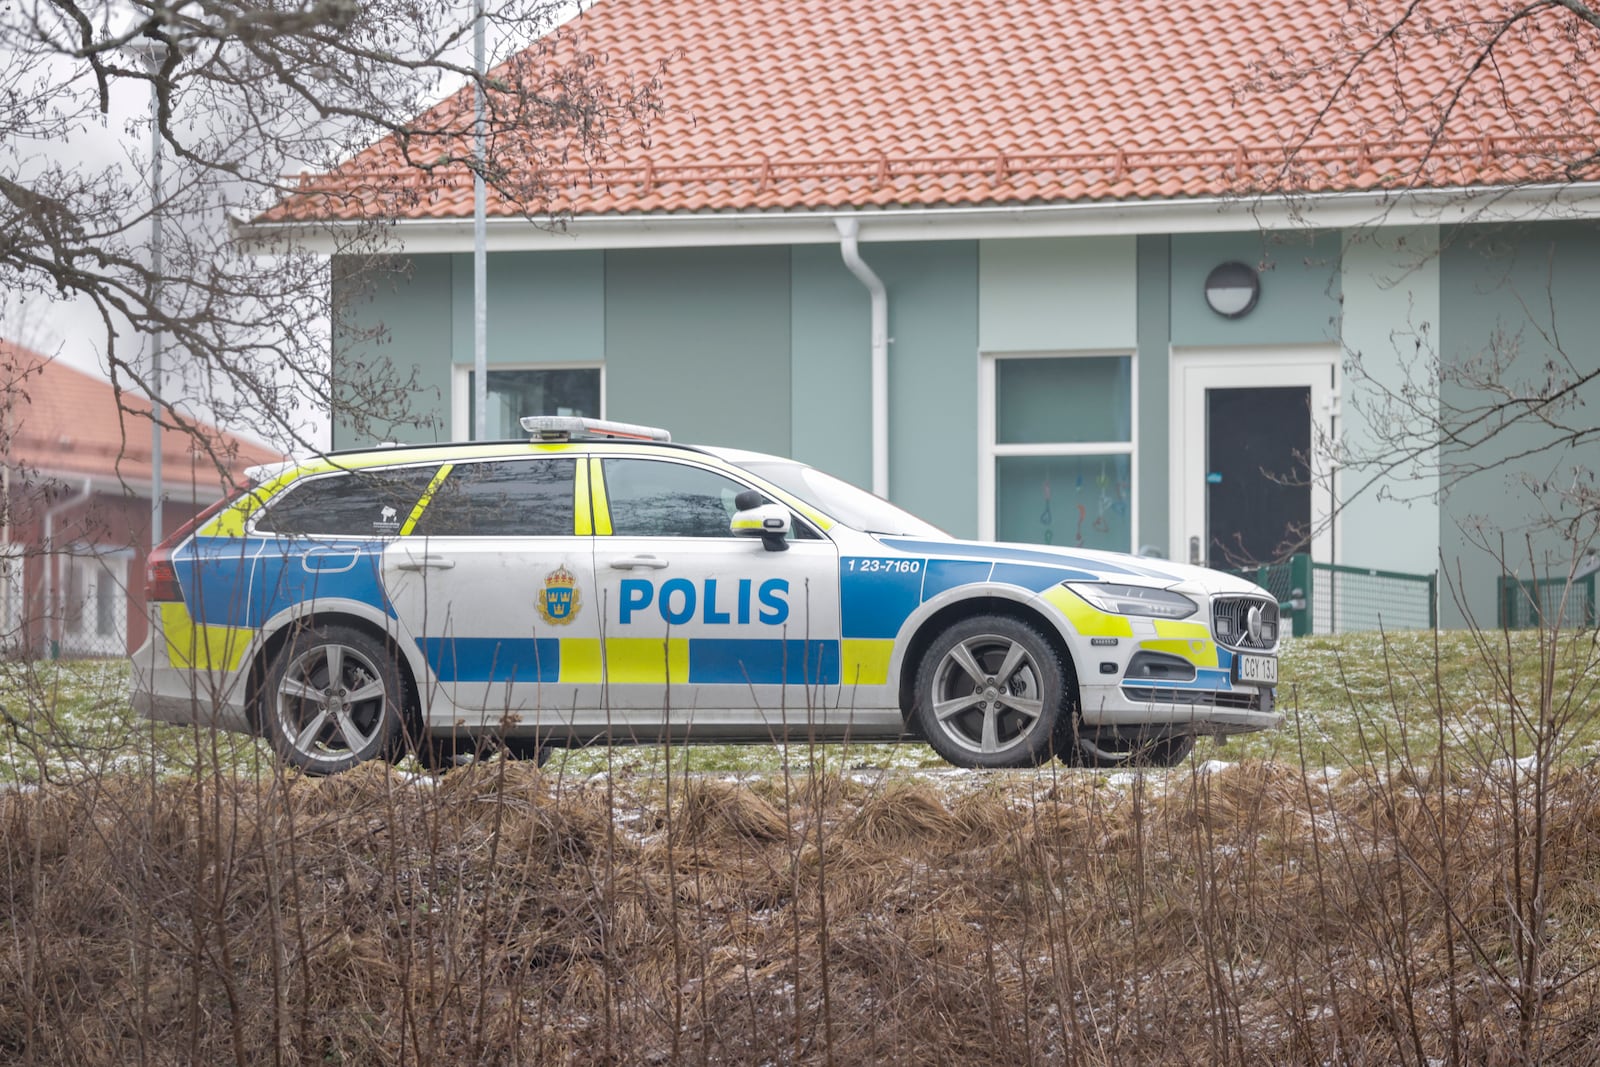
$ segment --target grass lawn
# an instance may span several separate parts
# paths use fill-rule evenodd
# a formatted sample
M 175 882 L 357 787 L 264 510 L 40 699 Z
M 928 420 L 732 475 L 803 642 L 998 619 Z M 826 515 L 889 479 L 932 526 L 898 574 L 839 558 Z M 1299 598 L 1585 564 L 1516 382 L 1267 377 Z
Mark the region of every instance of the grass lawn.
M 1537 633 L 1412 632 L 1385 635 L 1369 633 L 1295 639 L 1286 646 L 1280 671 L 1279 708 L 1287 718 L 1283 730 L 1234 738 L 1219 746 L 1202 740 L 1197 757 L 1231 762 L 1253 758 L 1336 768 L 1384 763 L 1399 754 L 1432 762 L 1441 744 L 1448 759 L 1477 763 L 1527 754 L 1529 727 L 1540 721 L 1557 723 L 1563 754 L 1588 754 L 1600 747 L 1600 727 L 1590 713 L 1600 681 L 1600 647 L 1592 630 L 1562 634 L 1554 641 Z M 220 768 L 251 777 L 269 770 L 273 754 L 251 737 L 143 722 L 129 710 L 127 663 L 118 660 L 48 663 L 0 662 L 0 783 L 19 784 L 69 780 L 116 770 L 146 775 L 191 775 Z M 669 758 L 675 770 L 760 774 L 800 768 L 930 770 L 949 767 L 925 745 L 717 745 L 625 747 L 556 752 L 549 770 L 578 777 L 610 771 L 658 775 Z

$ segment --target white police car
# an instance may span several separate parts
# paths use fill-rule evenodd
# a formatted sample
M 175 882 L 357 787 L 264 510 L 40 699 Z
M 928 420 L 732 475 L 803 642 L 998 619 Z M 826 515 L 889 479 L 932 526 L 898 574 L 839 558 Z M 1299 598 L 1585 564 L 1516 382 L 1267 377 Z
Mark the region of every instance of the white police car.
M 1262 588 L 1219 572 L 1114 553 L 957 541 L 891 504 L 803 464 L 760 454 L 673 444 L 666 432 L 596 419 L 524 418 L 532 440 L 349 451 L 264 472 L 255 488 L 203 515 L 152 553 L 146 583 L 155 618 L 151 638 L 134 656 L 134 702 L 148 716 L 263 733 L 286 759 L 311 773 L 334 773 L 369 758 L 413 752 L 432 762 L 486 737 L 527 753 L 599 741 L 925 738 L 946 760 L 968 767 L 1034 766 L 1052 756 L 1099 765 L 1182 760 L 1197 735 L 1225 735 L 1275 726 L 1279 606 Z

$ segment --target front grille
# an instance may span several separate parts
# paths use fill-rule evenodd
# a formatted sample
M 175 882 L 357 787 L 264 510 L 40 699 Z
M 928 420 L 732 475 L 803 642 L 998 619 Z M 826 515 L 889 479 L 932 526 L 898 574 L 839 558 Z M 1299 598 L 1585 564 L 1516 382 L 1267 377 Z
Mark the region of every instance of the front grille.
M 1123 685 L 1122 689 L 1125 696 L 1131 700 L 1167 705 L 1201 706 L 1252 711 L 1271 711 L 1271 691 L 1236 690 L 1232 691 L 1222 691 L 1146 686 Z
M 1236 649 L 1271 649 L 1277 644 L 1279 629 L 1279 610 L 1276 602 L 1267 598 L 1251 596 L 1226 596 L 1214 598 L 1212 606 L 1212 629 L 1217 642 L 1226 647 Z M 1248 623 L 1251 609 L 1260 607 L 1259 638 L 1251 638 Z

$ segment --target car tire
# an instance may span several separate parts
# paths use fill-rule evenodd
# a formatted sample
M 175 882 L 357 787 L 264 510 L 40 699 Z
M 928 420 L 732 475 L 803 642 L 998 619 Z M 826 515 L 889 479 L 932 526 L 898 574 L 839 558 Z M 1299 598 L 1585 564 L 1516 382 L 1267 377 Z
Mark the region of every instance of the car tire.
M 402 749 L 405 691 L 403 676 L 391 650 L 382 641 L 350 627 L 313 625 L 295 632 L 274 657 L 262 688 L 260 714 L 263 733 L 282 759 L 311 775 L 337 774 L 373 758 L 397 756 Z
M 916 674 L 913 716 L 924 738 L 944 759 L 958 766 L 977 768 L 1027 767 L 1041 764 L 1052 756 L 1057 721 L 1071 709 L 1070 673 L 1059 652 L 1033 626 L 1008 616 L 984 615 L 961 620 L 939 635 L 925 652 Z
M 1093 749 L 1087 749 L 1073 742 L 1073 751 L 1063 750 L 1063 760 L 1085 767 L 1106 769 L 1139 767 L 1168 768 L 1181 764 L 1193 750 L 1196 740 L 1193 734 L 1166 735 L 1155 739 L 1119 741 L 1113 744 L 1095 742 Z

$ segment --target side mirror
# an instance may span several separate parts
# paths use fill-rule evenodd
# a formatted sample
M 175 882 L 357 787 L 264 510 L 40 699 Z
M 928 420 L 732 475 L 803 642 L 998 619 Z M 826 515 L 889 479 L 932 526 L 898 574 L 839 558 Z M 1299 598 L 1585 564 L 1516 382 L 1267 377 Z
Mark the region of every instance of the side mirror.
M 782 551 L 787 549 L 787 538 L 791 525 L 791 517 L 788 509 L 781 504 L 760 502 L 758 494 L 751 494 L 757 497 L 756 502 L 735 512 L 730 522 L 730 531 L 737 536 L 757 536 L 762 538 L 765 548 L 769 551 Z M 742 505 L 749 502 L 746 494 L 741 494 L 736 500 L 736 505 Z

